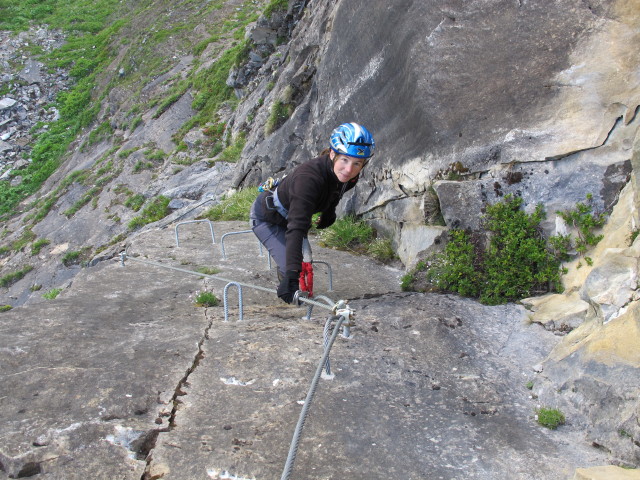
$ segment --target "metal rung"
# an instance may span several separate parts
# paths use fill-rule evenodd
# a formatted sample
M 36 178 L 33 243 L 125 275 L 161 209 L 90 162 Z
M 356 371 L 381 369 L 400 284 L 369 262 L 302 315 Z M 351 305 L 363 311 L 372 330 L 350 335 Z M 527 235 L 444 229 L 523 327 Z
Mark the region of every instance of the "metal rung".
M 194 220 L 181 222 L 177 224 L 176 223 L 175 230 L 176 246 L 179 247 L 179 234 L 178 227 L 182 225 L 187 224 L 206 222 L 209 224 L 209 228 L 211 233 L 212 241 L 213 244 L 215 244 L 215 238 L 213 226 L 210 220 L 204 219 L 200 220 Z

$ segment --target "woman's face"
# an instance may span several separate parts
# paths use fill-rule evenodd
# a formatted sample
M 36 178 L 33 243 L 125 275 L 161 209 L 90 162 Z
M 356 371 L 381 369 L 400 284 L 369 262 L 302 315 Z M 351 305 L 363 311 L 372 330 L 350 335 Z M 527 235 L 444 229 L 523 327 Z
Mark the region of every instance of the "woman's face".
M 330 157 L 333 162 L 334 167 L 333 170 L 339 181 L 343 183 L 347 182 L 357 176 L 363 168 L 365 161 L 364 159 L 357 158 L 339 154 L 332 150 L 330 153 Z

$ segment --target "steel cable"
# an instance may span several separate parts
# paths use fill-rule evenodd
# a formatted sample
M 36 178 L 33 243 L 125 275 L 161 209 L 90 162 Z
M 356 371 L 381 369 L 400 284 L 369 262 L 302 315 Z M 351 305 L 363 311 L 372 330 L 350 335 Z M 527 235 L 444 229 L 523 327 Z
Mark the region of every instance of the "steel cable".
M 329 317 L 324 327 L 324 351 L 316 370 L 302 408 L 293 436 L 281 480 L 288 480 L 291 474 L 297 453 L 303 427 L 323 369 L 326 367 L 329 375 L 329 354 L 342 325 L 348 318 L 343 314 Z M 129 257 L 125 252 L 121 252 L 121 261 L 123 266 L 126 258 L 137 262 L 201 277 L 211 278 L 240 286 L 251 288 L 270 293 L 277 293 L 276 290 L 240 282 L 213 275 L 205 274 L 163 264 L 156 262 Z M 299 297 L 298 301 L 330 310 L 334 313 L 339 304 L 345 306 L 342 301 L 334 305 L 327 305 L 332 300 L 327 297 L 317 297 L 327 303 L 318 302 L 305 297 Z M 327 338 L 331 322 L 338 318 L 330 338 Z
M 335 326 L 331 337 L 326 345 L 321 359 L 318 365 L 309 390 L 305 399 L 294 433 L 285 465 L 281 480 L 288 480 L 291 474 L 297 453 L 299 443 L 302 431 L 310 405 L 315 394 L 316 388 L 323 369 L 327 361 L 330 351 L 342 324 L 345 320 L 344 315 L 341 315 Z
M 125 251 L 121 255 L 121 261 L 124 266 L 125 259 L 162 268 L 168 269 L 196 276 L 209 278 L 229 283 L 233 283 L 241 286 L 258 290 L 277 295 L 276 289 L 272 289 L 256 285 L 249 284 L 225 278 L 215 275 L 211 275 L 172 266 L 148 260 L 144 260 L 129 256 Z M 298 302 L 316 306 L 333 311 L 335 307 L 324 303 L 318 302 L 303 296 L 298 296 Z

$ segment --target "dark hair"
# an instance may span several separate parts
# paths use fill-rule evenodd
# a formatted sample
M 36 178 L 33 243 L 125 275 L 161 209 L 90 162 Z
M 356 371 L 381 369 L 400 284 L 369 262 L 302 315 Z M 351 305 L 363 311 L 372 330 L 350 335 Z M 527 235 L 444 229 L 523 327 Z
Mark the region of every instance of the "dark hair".
M 321 151 L 319 156 L 329 155 L 331 150 L 331 149 L 329 146 Z

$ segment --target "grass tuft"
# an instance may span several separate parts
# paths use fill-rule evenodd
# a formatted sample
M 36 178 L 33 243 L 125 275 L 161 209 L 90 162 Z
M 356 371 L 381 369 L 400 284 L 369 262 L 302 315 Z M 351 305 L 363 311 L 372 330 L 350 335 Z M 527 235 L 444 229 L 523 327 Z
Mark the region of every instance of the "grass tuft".
M 5 275 L 0 278 L 0 287 L 7 288 L 14 284 L 26 276 L 26 274 L 33 270 L 33 266 L 27 265 L 21 269 L 11 273 Z
M 536 419 L 539 424 L 547 428 L 554 430 L 559 426 L 565 424 L 565 417 L 561 410 L 542 407 L 536 410 Z
M 128 223 L 128 227 L 131 231 L 150 223 L 160 220 L 165 217 L 170 213 L 168 206 L 171 200 L 168 197 L 160 196 L 155 198 L 142 210 L 141 215 L 135 217 Z
M 249 211 L 251 206 L 258 194 L 258 187 L 252 187 L 237 192 L 231 195 L 223 197 L 222 201 L 202 214 L 198 219 L 207 219 L 214 221 L 249 220 Z
M 219 305 L 219 301 L 217 297 L 211 292 L 203 291 L 205 292 L 196 292 L 194 300 L 194 304 L 199 307 L 213 307 Z
M 353 216 L 346 216 L 337 219 L 335 223 L 329 227 L 319 231 L 319 238 L 321 246 L 343 250 L 359 251 L 360 253 L 364 253 L 361 247 L 370 243 L 374 237 L 374 229 L 364 221 L 359 221 Z
M 60 294 L 62 290 L 59 288 L 54 288 L 42 294 L 42 297 L 46 299 L 50 299 L 50 300 L 54 299 Z

